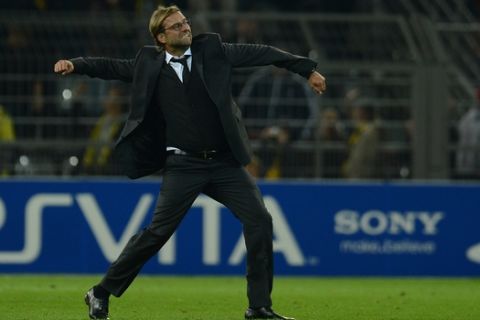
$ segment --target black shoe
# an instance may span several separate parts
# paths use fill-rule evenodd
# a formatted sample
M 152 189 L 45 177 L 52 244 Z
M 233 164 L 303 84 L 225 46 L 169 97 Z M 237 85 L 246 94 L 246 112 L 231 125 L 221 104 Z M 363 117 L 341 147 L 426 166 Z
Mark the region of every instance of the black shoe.
M 94 291 L 92 287 L 86 294 L 85 297 L 85 303 L 88 305 L 89 309 L 89 315 L 90 319 L 97 319 L 108 320 L 109 318 L 108 310 L 109 300 L 108 298 L 96 298 L 94 295 Z
M 262 307 L 260 308 L 248 308 L 245 313 L 245 319 L 270 319 L 289 320 L 295 320 L 294 318 L 282 316 L 274 312 L 271 308 Z

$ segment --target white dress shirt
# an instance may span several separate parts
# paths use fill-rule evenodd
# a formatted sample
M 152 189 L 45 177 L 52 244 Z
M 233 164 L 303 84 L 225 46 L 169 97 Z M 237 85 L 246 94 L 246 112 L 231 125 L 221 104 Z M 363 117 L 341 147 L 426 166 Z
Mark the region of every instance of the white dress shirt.
M 165 62 L 171 66 L 174 70 L 181 82 L 183 83 L 183 78 L 182 74 L 183 72 L 183 68 L 184 68 L 182 63 L 178 62 L 171 61 L 172 57 L 173 58 L 179 59 L 185 57 L 183 56 L 188 56 L 187 60 L 187 64 L 189 69 L 189 71 L 191 71 L 192 59 L 191 49 L 189 47 L 182 56 L 178 57 L 172 55 L 166 51 L 165 58 Z

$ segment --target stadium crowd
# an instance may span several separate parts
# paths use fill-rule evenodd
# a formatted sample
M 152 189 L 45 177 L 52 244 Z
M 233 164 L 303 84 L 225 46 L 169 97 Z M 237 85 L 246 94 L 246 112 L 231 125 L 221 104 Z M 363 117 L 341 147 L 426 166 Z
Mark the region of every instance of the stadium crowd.
M 162 1 L 92 0 L 88 1 L 25 0 L 0 3 L 3 14 L 0 27 L 0 73 L 4 75 L 0 81 L 0 174 L 7 175 L 40 174 L 55 175 L 100 175 L 119 174 L 109 159 L 120 126 L 127 112 L 129 87 L 121 84 L 105 84 L 86 79 L 65 80 L 52 76 L 51 63 L 56 57 L 72 57 L 84 55 L 100 55 L 133 57 L 139 47 L 151 41 L 137 30 L 130 27 L 132 16 L 140 17 Z M 375 99 L 398 97 L 398 92 L 391 88 L 364 89 L 361 74 L 349 83 L 334 83 L 322 98 L 313 97 L 296 77 L 277 70 L 266 68 L 238 73 L 243 85 L 234 86 L 233 91 L 242 110 L 252 139 L 256 157 L 249 168 L 255 176 L 268 179 L 321 177 L 326 178 L 385 179 L 410 178 L 412 162 L 411 147 L 413 122 L 410 113 L 404 109 L 383 108 Z M 336 2 L 315 0 L 287 1 L 262 0 L 214 1 L 183 1 L 175 2 L 194 17 L 203 10 L 215 11 L 266 12 L 371 13 L 382 8 L 377 1 L 364 1 L 352 0 Z M 479 142 L 468 138 L 478 127 L 475 106 L 467 114 L 454 106 L 451 113 L 456 124 L 450 128 L 450 143 L 463 145 L 463 155 L 452 151 L 450 159 L 452 178 L 477 178 L 480 166 L 472 149 L 478 148 Z M 221 24 L 218 31 L 228 40 L 243 42 L 265 42 L 301 54 L 314 54 L 303 41 L 293 42 L 271 38 L 254 20 L 237 19 L 234 29 Z M 114 23 L 107 28 L 98 21 L 87 27 L 78 21 L 69 25 L 67 12 L 92 17 L 109 17 Z M 475 15 L 478 11 L 478 1 L 467 1 L 467 5 Z M 324 59 L 329 60 L 338 53 L 326 46 Z M 384 147 L 385 142 L 393 142 L 403 147 L 392 150 Z M 44 14 L 59 19 L 42 24 Z M 5 18 L 10 9 L 19 19 Z M 395 119 L 395 131 L 385 123 Z M 461 168 L 462 163 L 469 163 L 470 171 Z M 37 28 L 29 27 L 32 18 Z M 66 13 L 67 20 L 60 19 Z M 105 31 L 104 37 L 98 35 Z

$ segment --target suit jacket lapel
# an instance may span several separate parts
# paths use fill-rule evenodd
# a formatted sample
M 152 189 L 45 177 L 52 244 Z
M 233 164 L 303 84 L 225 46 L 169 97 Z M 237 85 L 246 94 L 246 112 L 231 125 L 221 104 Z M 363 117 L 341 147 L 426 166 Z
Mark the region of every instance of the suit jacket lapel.
M 203 51 L 199 45 L 193 44 L 192 45 L 192 66 L 196 68 L 198 73 L 199 74 L 201 79 L 205 86 L 206 86 L 204 75 L 204 70 Z
M 219 104 L 217 99 L 217 95 L 212 94 L 208 85 L 205 79 L 205 66 L 204 68 L 205 56 L 203 50 L 203 41 L 199 39 L 199 41 L 192 43 L 192 68 L 195 67 L 205 87 L 207 92 L 214 103 L 216 107 L 220 109 Z
M 165 62 L 165 51 L 161 51 L 154 59 L 154 60 L 150 69 L 149 67 L 149 72 L 147 80 L 147 86 L 146 96 L 147 102 L 150 102 L 157 83 L 157 79 L 161 70 L 162 67 Z
M 154 57 L 148 58 L 152 60 L 148 65 L 148 69 L 143 76 L 139 76 L 137 81 L 134 84 L 133 96 L 134 106 L 131 111 L 129 118 L 124 128 L 121 136 L 124 137 L 130 134 L 144 119 L 148 107 L 151 102 L 159 74 L 164 62 L 165 56 L 164 52 L 162 51 Z

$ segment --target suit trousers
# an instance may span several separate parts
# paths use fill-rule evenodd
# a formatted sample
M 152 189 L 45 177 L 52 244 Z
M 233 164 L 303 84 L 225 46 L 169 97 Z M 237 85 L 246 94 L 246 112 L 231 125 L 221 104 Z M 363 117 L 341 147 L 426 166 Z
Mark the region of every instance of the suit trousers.
M 212 159 L 201 159 L 186 155 L 171 155 L 167 157 L 162 186 L 152 220 L 149 226 L 131 238 L 115 262 L 112 263 L 100 285 L 117 297 L 123 294 L 147 261 L 160 250 L 174 232 L 199 194 L 203 193 L 226 206 L 242 223 L 247 253 L 247 294 L 249 302 L 249 307 L 270 307 L 273 278 L 273 251 L 272 244 L 273 236 L 272 219 L 264 204 L 261 194 L 253 179 L 243 167 L 229 154 L 225 154 Z

